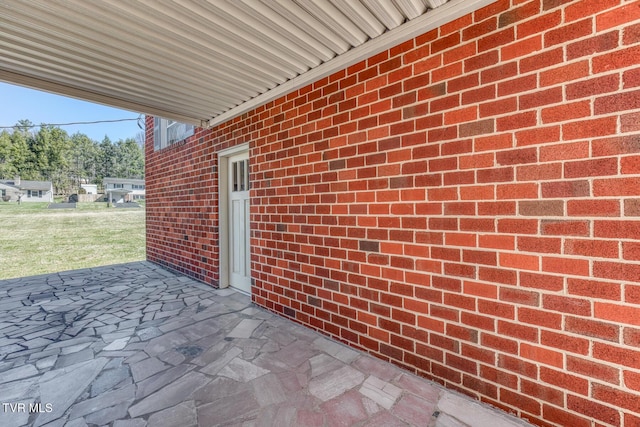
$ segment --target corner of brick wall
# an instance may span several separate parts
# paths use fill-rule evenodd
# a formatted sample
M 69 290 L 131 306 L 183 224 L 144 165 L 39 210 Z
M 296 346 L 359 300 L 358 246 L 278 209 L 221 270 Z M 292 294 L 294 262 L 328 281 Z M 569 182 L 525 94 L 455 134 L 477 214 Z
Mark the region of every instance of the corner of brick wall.
M 290 94 L 209 131 L 202 131 L 185 143 L 155 153 L 147 133 L 148 257 L 211 284 L 217 281 L 217 202 L 216 151 L 229 146 L 250 141 L 253 300 L 258 304 L 414 372 L 544 426 L 640 426 L 640 20 L 640 1 L 499 0 L 491 5 Z

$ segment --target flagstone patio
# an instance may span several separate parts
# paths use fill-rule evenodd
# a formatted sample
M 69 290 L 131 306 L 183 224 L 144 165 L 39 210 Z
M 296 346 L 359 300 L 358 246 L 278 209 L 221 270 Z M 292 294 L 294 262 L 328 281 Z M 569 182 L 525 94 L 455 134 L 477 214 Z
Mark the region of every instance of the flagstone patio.
M 253 305 L 249 297 L 231 290 L 217 290 L 147 262 L 126 264 L 0 281 L 0 426 L 111 426 L 115 427 L 172 426 L 424 426 L 457 427 L 470 426 L 515 427 L 529 424 L 413 375 L 394 366 L 357 351 Z

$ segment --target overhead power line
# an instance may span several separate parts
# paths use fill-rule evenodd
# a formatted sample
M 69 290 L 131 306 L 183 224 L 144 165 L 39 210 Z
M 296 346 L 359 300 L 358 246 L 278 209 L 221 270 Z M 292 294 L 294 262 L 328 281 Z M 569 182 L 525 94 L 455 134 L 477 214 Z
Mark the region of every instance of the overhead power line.
M 52 123 L 34 124 L 26 126 L 16 124 L 11 126 L 0 126 L 0 130 L 1 129 L 26 128 L 34 128 L 44 126 L 60 126 L 83 125 L 88 125 L 106 123 L 110 123 L 130 121 L 139 121 L 140 117 L 135 118 L 128 118 L 108 120 L 101 120 L 80 122 L 60 123 Z

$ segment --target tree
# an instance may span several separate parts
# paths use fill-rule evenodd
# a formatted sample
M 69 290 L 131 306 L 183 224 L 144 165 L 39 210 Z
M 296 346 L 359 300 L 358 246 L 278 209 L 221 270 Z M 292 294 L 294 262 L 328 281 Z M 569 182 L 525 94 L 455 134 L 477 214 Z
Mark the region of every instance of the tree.
M 84 182 L 94 182 L 96 177 L 99 148 L 97 142 L 92 140 L 84 134 L 76 133 L 71 136 L 71 146 L 69 162 L 70 164 L 70 178 L 74 181 L 77 188 L 80 188 L 80 184 Z
M 11 136 L 9 132 L 3 130 L 0 134 L 0 178 L 10 178 L 16 175 L 16 170 L 13 164 L 12 157 L 12 145 Z
M 116 176 L 122 178 L 144 178 L 144 157 L 142 151 L 134 138 L 128 138 L 127 139 L 118 141 L 116 145 Z

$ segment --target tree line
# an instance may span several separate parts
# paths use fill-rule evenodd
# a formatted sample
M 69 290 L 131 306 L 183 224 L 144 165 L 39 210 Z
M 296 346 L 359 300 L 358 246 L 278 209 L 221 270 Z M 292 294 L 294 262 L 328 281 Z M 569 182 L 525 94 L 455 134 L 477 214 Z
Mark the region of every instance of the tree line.
M 44 125 L 37 127 L 28 120 L 20 120 L 11 131 L 3 130 L 0 134 L 0 179 L 10 179 L 20 175 L 21 179 L 52 181 L 55 194 L 68 194 L 78 191 L 81 183 L 89 183 L 101 186 L 104 177 L 132 178 L 144 179 L 144 161 L 143 144 L 144 136 L 141 132 L 137 137 L 113 142 L 106 136 L 100 143 L 81 133 L 75 133 L 71 136 L 64 130 L 56 126 Z

